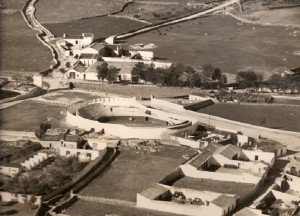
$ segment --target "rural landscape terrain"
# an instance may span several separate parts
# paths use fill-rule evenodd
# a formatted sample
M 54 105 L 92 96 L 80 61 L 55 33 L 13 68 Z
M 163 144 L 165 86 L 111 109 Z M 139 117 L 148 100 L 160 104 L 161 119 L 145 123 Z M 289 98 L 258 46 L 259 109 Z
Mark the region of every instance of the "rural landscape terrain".
M 300 213 L 300 0 L 54 0 L 0 0 L 0 215 L 29 216 L 59 215 L 72 216 L 126 216 L 139 215 L 242 216 L 247 215 L 296 216 Z

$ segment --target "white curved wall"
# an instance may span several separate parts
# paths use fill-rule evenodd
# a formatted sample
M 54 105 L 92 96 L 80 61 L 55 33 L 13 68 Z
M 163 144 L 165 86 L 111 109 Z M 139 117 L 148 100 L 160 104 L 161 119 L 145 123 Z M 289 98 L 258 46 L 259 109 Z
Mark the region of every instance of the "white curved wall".
M 97 131 L 104 129 L 105 133 L 124 138 L 154 139 L 170 138 L 171 135 L 182 135 L 186 132 L 189 134 L 193 133 L 196 130 L 197 124 L 191 124 L 196 122 L 188 118 L 182 118 L 182 116 L 176 115 L 169 113 L 151 109 L 149 109 L 142 105 L 138 103 L 135 99 L 131 98 L 99 98 L 89 101 L 83 104 L 90 104 L 99 103 L 108 106 L 132 107 L 136 107 L 140 108 L 142 112 L 149 110 L 151 111 L 150 117 L 168 121 L 175 121 L 175 123 L 179 123 L 188 120 L 190 121 L 184 124 L 178 129 L 168 129 L 168 127 L 128 127 L 123 125 L 117 124 L 101 123 L 97 121 L 84 118 L 79 115 L 78 111 L 76 111 L 76 115 L 74 115 L 68 111 L 66 119 L 67 123 L 73 126 L 76 126 L 85 130 L 89 130 L 93 128 Z

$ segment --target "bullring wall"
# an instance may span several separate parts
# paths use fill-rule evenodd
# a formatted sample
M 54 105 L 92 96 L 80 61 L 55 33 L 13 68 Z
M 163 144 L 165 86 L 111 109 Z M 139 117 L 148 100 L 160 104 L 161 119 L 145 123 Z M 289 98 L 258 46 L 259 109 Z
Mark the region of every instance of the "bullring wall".
M 138 103 L 135 99 L 131 98 L 100 98 L 82 103 L 78 108 L 81 108 L 87 105 L 98 103 L 108 106 L 134 107 L 138 107 L 143 111 L 150 110 L 152 114 L 147 116 L 151 117 L 164 120 L 168 120 L 173 119 L 175 123 L 184 122 L 184 120 L 189 120 L 184 123 L 177 126 L 169 126 L 173 128 L 171 130 L 167 127 L 129 127 L 119 124 L 101 123 L 95 120 L 87 119 L 79 115 L 78 109 L 76 110 L 76 115 L 72 114 L 72 107 L 67 111 L 67 115 L 66 119 L 68 124 L 79 127 L 85 130 L 89 130 L 93 128 L 97 131 L 101 131 L 103 128 L 105 133 L 124 138 L 156 139 L 169 138 L 171 134 L 175 134 L 183 136 L 185 134 L 190 134 L 194 132 L 197 128 L 197 124 L 192 124 L 197 121 L 190 122 L 191 118 L 185 117 L 183 121 L 181 116 L 172 114 L 152 109 L 148 109 L 144 106 Z

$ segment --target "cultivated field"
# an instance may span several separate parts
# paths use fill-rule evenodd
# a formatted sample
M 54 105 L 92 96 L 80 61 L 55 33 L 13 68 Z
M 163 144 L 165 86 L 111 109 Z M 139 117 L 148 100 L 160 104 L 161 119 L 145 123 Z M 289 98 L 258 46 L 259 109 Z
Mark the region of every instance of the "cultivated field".
M 119 156 L 115 160 L 107 169 L 107 170 L 93 181 L 85 188 L 80 193 L 81 195 L 88 196 L 122 200 L 136 202 L 136 194 L 152 186 L 150 185 L 159 181 L 168 174 L 175 170 L 182 163 L 186 160 L 182 155 L 191 155 L 196 152 L 186 147 L 161 146 L 158 152 L 147 152 L 140 150 L 122 150 Z
M 228 119 L 242 122 L 265 127 L 283 130 L 293 131 L 300 132 L 300 106 L 274 105 L 261 105 L 257 104 L 249 105 L 227 104 L 221 104 L 221 103 L 198 110 L 198 112 L 204 113 Z
M 171 97 L 190 94 L 190 93 L 195 91 L 195 89 L 171 87 L 148 86 L 147 85 L 143 86 L 137 86 L 131 85 L 133 86 L 125 85 L 104 85 L 90 84 L 76 83 L 76 87 L 80 89 L 91 90 L 103 93 L 109 93 L 133 97 L 148 97 L 148 98 L 152 95 L 156 97 Z
M 65 1 L 57 0 L 39 0 L 36 5 L 37 12 L 36 13 L 37 20 L 43 23 L 57 23 L 70 21 L 72 20 L 103 15 L 120 10 L 127 0 L 84 0 L 86 1 L 78 0 L 63 0 Z
M 65 114 L 65 107 L 51 104 L 38 102 L 29 100 L 22 102 L 13 106 L 0 111 L 0 129 L 6 130 L 27 131 L 34 131 L 37 129 L 39 129 L 40 123 L 47 122 L 51 124 L 52 128 L 58 127 L 62 127 L 66 126 L 64 122 Z
M 191 21 L 167 27 L 161 28 L 157 31 L 153 31 L 132 37 L 127 40 L 130 45 L 138 43 L 154 43 L 158 48 L 154 49 L 155 56 L 168 59 L 173 62 L 179 62 L 196 66 L 200 66 L 206 64 L 211 64 L 216 67 L 219 67 L 223 72 L 234 73 L 243 70 L 254 70 L 263 73 L 267 75 L 271 74 L 273 69 L 282 66 L 288 66 L 292 68 L 299 66 L 299 56 L 290 53 L 300 50 L 299 33 L 294 36 L 294 29 L 279 27 L 265 27 L 247 24 L 243 24 L 229 16 L 219 15 L 196 19 Z
M 32 71 L 36 72 L 44 70 L 48 68 L 52 59 L 51 51 L 46 47 L 38 40 L 36 36 L 37 32 L 32 30 L 28 27 L 23 18 L 21 14 L 21 10 L 25 2 L 22 0 L 1 0 L 0 3 L 5 5 L 7 9 L 0 9 L 0 14 L 1 26 L 0 30 L 1 58 L 0 71 Z
M 155 211 L 148 210 L 134 207 L 121 206 L 92 202 L 85 201 L 81 200 L 77 202 L 67 210 L 67 214 L 74 216 L 101 216 L 112 215 L 133 216 L 142 216 L 140 215 L 147 216 L 170 216 L 174 214 L 172 214 L 163 212 Z
M 87 33 L 94 33 L 95 38 L 101 38 L 123 33 L 140 28 L 146 25 L 145 23 L 139 21 L 133 20 L 126 18 L 120 18 L 109 16 L 105 16 L 103 17 L 95 17 L 83 19 L 79 19 L 60 23 L 43 23 L 43 25 L 55 35 L 61 37 L 64 33 L 72 35 L 76 34 Z

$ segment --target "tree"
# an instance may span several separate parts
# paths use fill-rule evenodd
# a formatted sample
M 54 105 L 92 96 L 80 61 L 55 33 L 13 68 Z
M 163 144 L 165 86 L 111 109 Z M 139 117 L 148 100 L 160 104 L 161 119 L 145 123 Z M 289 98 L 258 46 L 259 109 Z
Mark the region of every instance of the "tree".
M 243 86 L 244 87 L 251 87 L 258 83 L 262 81 L 263 78 L 262 75 L 255 73 L 257 72 L 251 71 L 241 71 L 243 72 L 238 72 L 236 79 L 236 82 Z
M 97 66 L 96 68 L 98 80 L 102 79 L 100 80 L 103 81 L 106 77 L 107 79 L 108 71 L 108 64 L 105 62 L 101 63 L 103 64 Z
M 145 80 L 145 69 L 146 67 L 144 63 L 143 62 L 139 62 L 136 64 L 135 65 L 132 70 L 132 79 L 133 77 L 132 81 L 134 82 L 138 82 L 139 79 L 141 79 Z
M 279 88 L 285 88 L 289 81 L 290 80 L 286 77 L 284 77 L 279 74 L 274 74 L 268 79 L 268 83 L 273 84 L 271 85 L 275 85 Z
M 213 72 L 211 77 L 213 81 L 214 80 L 221 80 L 222 73 L 220 69 L 219 68 L 215 68 Z
M 207 65 L 203 65 L 202 68 L 203 68 L 203 72 L 202 72 L 204 77 L 207 79 L 213 78 L 212 77 L 213 72 L 214 74 L 215 69 L 212 65 L 208 64 Z
M 108 70 L 107 78 L 108 82 L 112 82 L 116 80 L 117 78 L 118 72 L 119 74 L 120 69 L 118 69 L 114 67 L 109 67 Z
M 220 81 L 222 84 L 226 84 L 227 82 L 227 76 L 224 74 L 222 74 Z
M 71 65 L 70 62 L 66 62 L 65 65 L 65 67 L 70 68 Z

